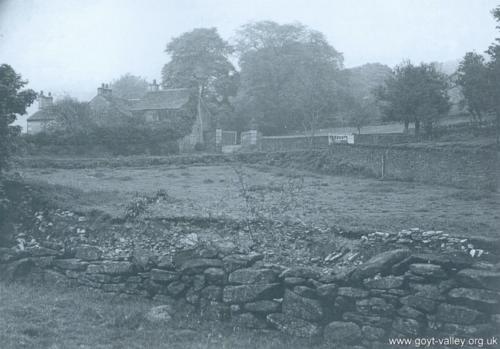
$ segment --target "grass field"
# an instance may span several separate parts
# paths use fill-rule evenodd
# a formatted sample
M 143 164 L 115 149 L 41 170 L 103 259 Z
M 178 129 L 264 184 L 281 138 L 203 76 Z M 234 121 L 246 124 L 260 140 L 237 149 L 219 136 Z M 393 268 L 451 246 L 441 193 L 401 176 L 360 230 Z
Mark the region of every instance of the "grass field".
M 137 196 L 151 195 L 163 189 L 170 199 L 151 203 L 144 214 L 153 217 L 173 217 L 190 216 L 225 217 L 244 219 L 252 215 L 275 220 L 297 220 L 317 226 L 335 226 L 350 230 L 396 230 L 414 227 L 443 230 L 451 234 L 462 236 L 497 236 L 500 225 L 500 194 L 491 192 L 480 192 L 441 186 L 433 186 L 414 183 L 324 175 L 263 166 L 220 165 L 216 166 L 169 166 L 81 169 L 21 169 L 21 175 L 27 180 L 56 186 L 56 196 L 61 206 L 80 211 L 101 210 L 115 217 L 123 216 L 128 205 Z
M 83 288 L 76 289 L 54 288 L 46 285 L 8 284 L 0 283 L 0 349 L 25 349 L 141 349 L 156 348 L 173 349 L 180 348 L 184 349 L 279 348 L 302 348 L 308 344 L 298 339 L 286 337 L 275 331 L 242 330 L 230 327 L 228 323 L 201 321 L 184 313 L 175 314 L 172 321 L 165 323 L 151 323 L 145 319 L 145 314 L 154 306 L 160 304 L 147 299 L 114 297 L 104 293 Z
M 500 194 L 492 192 L 481 192 L 442 186 L 341 176 L 331 176 L 274 167 L 224 164 L 220 165 L 166 166 L 77 169 L 27 168 L 18 170 L 23 180 L 49 190 L 42 190 L 57 206 L 79 212 L 97 211 L 118 218 L 126 217 L 132 204 L 144 199 L 147 203 L 131 221 L 116 220 L 112 224 L 107 220 L 92 232 L 104 238 L 97 244 L 102 247 L 111 244 L 111 251 L 118 247 L 114 234 L 118 231 L 127 233 L 123 243 L 147 241 L 162 250 L 171 247 L 164 242 L 175 241 L 174 236 L 195 232 L 201 241 L 227 240 L 228 235 L 243 244 L 248 238 L 248 233 L 215 225 L 210 227 L 189 225 L 189 231 L 184 231 L 184 225 L 161 225 L 160 219 L 144 220 L 139 218 L 203 217 L 228 218 L 235 220 L 260 219 L 279 221 L 297 221 L 317 227 L 336 226 L 346 230 L 393 231 L 415 227 L 444 231 L 451 234 L 497 237 L 500 224 Z M 145 315 L 153 306 L 162 304 L 149 299 L 115 296 L 84 288 L 77 289 L 37 283 L 0 283 L 0 348 L 94 349 L 145 348 L 201 349 L 232 348 L 295 349 L 314 346 L 308 342 L 272 331 L 239 329 L 227 322 L 206 321 L 182 309 L 175 314 L 172 321 L 159 323 L 148 321 Z M 334 235 L 327 229 L 308 229 L 297 223 L 300 229 L 292 230 L 288 224 L 271 231 L 265 226 L 261 233 L 270 238 L 262 239 L 257 233 L 258 245 L 255 249 L 265 254 L 266 260 L 309 265 L 314 257 L 318 258 L 348 247 L 354 252 L 368 253 L 368 247 Z M 69 234 L 55 223 L 53 232 L 59 229 L 61 234 Z M 390 248 L 385 242 L 382 246 L 374 245 L 373 249 Z M 316 348 L 332 348 L 325 345 Z

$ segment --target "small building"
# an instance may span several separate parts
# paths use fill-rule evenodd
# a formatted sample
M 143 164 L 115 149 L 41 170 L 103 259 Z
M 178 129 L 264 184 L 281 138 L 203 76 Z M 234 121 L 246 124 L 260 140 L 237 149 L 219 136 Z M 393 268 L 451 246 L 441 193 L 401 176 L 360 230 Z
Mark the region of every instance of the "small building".
M 161 90 L 155 79 L 150 86 L 148 91 L 141 99 L 134 101 L 133 105 L 129 109 L 136 118 L 145 120 L 145 122 L 159 122 L 166 121 L 170 118 L 185 118 L 193 122 L 191 133 L 179 140 L 179 151 L 184 152 L 193 151 L 198 144 L 202 145 L 206 144 L 205 135 L 206 132 L 213 129 L 213 122 L 210 112 L 206 107 L 199 93 L 196 95 L 192 89 L 185 88 L 169 89 Z
M 120 121 L 113 118 L 131 118 L 138 123 L 154 123 L 166 121 L 170 118 L 176 118 L 180 117 L 193 122 L 191 133 L 187 135 L 178 141 L 180 152 L 186 152 L 193 151 L 197 144 L 205 144 L 204 132 L 212 128 L 210 114 L 199 96 L 193 96 L 193 91 L 187 88 L 167 89 L 161 89 L 159 84 L 155 80 L 150 84 L 148 92 L 141 99 L 124 99 L 113 95 L 113 91 L 107 84 L 103 84 L 97 90 L 97 94 L 89 103 L 90 109 L 93 113 L 98 124 L 106 124 L 111 125 L 115 122 Z
M 182 153 L 194 150 L 198 143 L 202 145 L 206 143 L 205 136 L 206 132 L 214 129 L 210 112 L 203 102 L 199 93 L 187 88 L 167 89 L 161 89 L 155 79 L 149 87 L 149 91 L 140 99 L 126 99 L 115 96 L 109 85 L 103 83 L 97 90 L 97 94 L 89 102 L 89 108 L 95 121 L 98 125 L 111 127 L 124 118 L 128 118 L 138 123 L 155 123 L 166 121 L 170 118 L 186 118 L 187 122 L 192 122 L 191 132 L 179 141 L 179 149 Z M 32 134 L 48 130 L 56 121 L 52 95 L 44 96 L 43 91 L 38 95 L 39 110 L 28 118 L 28 133 Z
M 121 118 L 126 117 L 131 117 L 132 115 L 130 108 L 133 104 L 135 100 L 129 100 L 115 96 L 108 84 L 103 84 L 97 88 L 97 94 L 89 102 L 89 107 L 95 121 L 98 125 L 104 126 L 109 125 Z
M 56 118 L 55 113 L 53 107 L 53 98 L 50 91 L 47 96 L 41 90 L 37 97 L 38 105 L 38 111 L 31 115 L 27 120 L 27 134 L 35 134 L 44 131 L 46 131 L 55 124 Z

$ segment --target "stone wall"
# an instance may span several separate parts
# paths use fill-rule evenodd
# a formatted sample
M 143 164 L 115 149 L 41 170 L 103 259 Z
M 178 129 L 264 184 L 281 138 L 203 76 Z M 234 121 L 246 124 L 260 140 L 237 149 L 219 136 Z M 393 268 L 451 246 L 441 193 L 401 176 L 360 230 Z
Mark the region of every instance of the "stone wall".
M 359 173 L 370 177 L 455 186 L 463 188 L 497 190 L 500 177 L 500 163 L 498 157 L 498 151 L 492 147 L 445 147 L 418 145 L 410 145 L 388 146 L 336 144 L 323 150 L 301 151 L 291 152 L 292 148 L 285 152 L 278 152 L 260 153 L 261 161 L 266 161 L 279 166 L 287 166 L 315 170 L 328 174 L 352 174 Z M 243 154 L 238 157 L 243 161 L 255 161 L 259 158 L 258 154 Z
M 500 320 L 500 273 L 498 264 L 474 261 L 464 255 L 433 255 L 413 253 L 404 248 L 378 254 L 362 264 L 339 272 L 327 268 L 289 267 L 264 263 L 262 255 L 254 253 L 235 254 L 222 248 L 217 249 L 203 248 L 182 251 L 156 258 L 139 254 L 126 259 L 104 260 L 98 246 L 82 245 L 70 250 L 42 247 L 20 250 L 0 248 L 0 275 L 5 279 L 15 279 L 35 269 L 49 283 L 66 282 L 98 289 L 106 292 L 139 295 L 168 303 L 181 302 L 197 310 L 199 314 L 213 319 L 231 321 L 236 326 L 261 329 L 266 328 L 279 330 L 292 336 L 305 337 L 315 341 L 339 344 L 357 345 L 361 348 L 387 348 L 389 339 L 399 337 L 415 338 L 430 337 L 485 338 L 498 335 Z
M 371 144 L 376 145 L 395 144 L 399 144 L 408 143 L 415 140 L 414 134 L 396 133 L 386 133 L 384 134 L 354 134 L 354 144 Z
M 287 136 L 268 136 L 259 138 L 259 149 L 266 152 L 273 151 L 281 151 L 305 149 L 325 149 L 329 147 L 328 135 L 323 134 L 310 137 L 301 135 Z M 354 140 L 354 144 L 377 145 L 400 144 L 408 143 L 415 140 L 414 135 L 401 133 L 388 133 L 384 134 L 353 134 Z
M 275 136 L 261 137 L 259 140 L 259 147 L 260 151 L 266 152 L 287 151 L 294 150 L 317 149 L 324 149 L 328 148 L 328 135 L 322 135 L 320 136 L 311 137 L 299 136 Z
M 335 145 L 329 149 L 329 162 L 349 162 L 355 165 L 364 167 L 375 176 L 381 178 L 437 184 L 451 185 L 464 188 L 483 189 L 496 189 L 498 185 L 499 171 L 498 152 L 494 149 L 486 148 L 464 148 L 413 146 L 385 146 Z

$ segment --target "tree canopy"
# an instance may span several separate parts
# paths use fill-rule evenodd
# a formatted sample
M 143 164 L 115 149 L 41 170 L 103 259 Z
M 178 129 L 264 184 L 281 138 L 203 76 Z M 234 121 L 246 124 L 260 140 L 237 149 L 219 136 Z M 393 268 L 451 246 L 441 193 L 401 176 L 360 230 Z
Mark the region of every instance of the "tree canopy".
M 218 35 L 217 28 L 198 28 L 172 39 L 168 44 L 165 51 L 170 55 L 170 60 L 162 69 L 163 84 L 164 88 L 190 88 L 197 92 L 200 87 L 203 99 L 209 108 L 214 114 L 218 114 L 219 108 L 225 108 L 230 104 L 229 98 L 236 95 L 238 84 L 238 73 L 229 58 L 233 51 L 232 47 Z
M 118 79 L 112 82 L 111 87 L 113 90 L 113 94 L 119 97 L 127 99 L 136 99 L 140 98 L 146 94 L 148 87 L 148 82 L 144 78 L 127 73 L 123 75 Z
M 435 65 L 423 63 L 417 66 L 407 61 L 395 67 L 393 74 L 386 80 L 385 85 L 377 89 L 376 96 L 381 103 L 383 112 L 387 120 L 404 122 L 406 130 L 412 121 L 415 125 L 415 131 L 417 135 L 420 131 L 420 126 L 423 124 L 427 131 L 431 131 L 433 126 L 438 119 L 449 111 L 450 106 L 449 97 L 447 93 L 448 87 L 448 79 L 446 75 L 438 71 Z
M 57 129 L 69 133 L 89 131 L 91 127 L 94 127 L 94 122 L 91 117 L 88 103 L 84 102 L 79 102 L 77 99 L 67 96 L 62 99 L 56 101 L 52 107 L 50 107 L 52 113 L 55 117 L 55 122 L 52 129 Z
M 457 83 L 461 88 L 465 103 L 474 120 L 481 121 L 483 114 L 487 112 L 489 108 L 488 77 L 488 70 L 483 56 L 474 52 L 468 52 L 460 63 L 457 72 Z
M 9 65 L 3 63 L 0 67 L 0 173 L 7 165 L 7 161 L 12 149 L 13 138 L 20 133 L 20 128 L 11 126 L 16 119 L 17 115 L 24 115 L 28 106 L 31 105 L 36 98 L 36 93 L 30 89 L 22 89 L 28 83 Z
M 384 85 L 386 79 L 391 76 L 392 72 L 391 68 L 385 65 L 378 63 L 369 63 L 361 66 L 343 70 L 345 78 L 345 85 L 348 90 L 342 101 L 343 105 L 343 113 L 344 117 L 342 121 L 347 123 L 351 126 L 355 126 L 358 130 L 359 134 L 363 126 L 372 123 L 380 122 L 382 119 L 382 114 L 376 100 L 375 92 L 379 87 Z
M 490 60 L 487 64 L 488 71 L 489 99 L 490 101 L 489 106 L 494 112 L 496 116 L 497 142 L 499 140 L 500 130 L 500 38 L 496 37 L 494 44 L 493 42 L 488 49 L 487 53 L 490 57 Z M 497 6 L 492 12 L 494 17 L 497 22 L 496 28 L 500 30 L 500 6 Z
M 324 124 L 338 106 L 338 96 L 341 92 L 339 78 L 343 60 L 342 54 L 335 50 L 321 33 L 310 29 L 300 24 L 290 24 L 280 25 L 273 22 L 265 21 L 245 25 L 239 31 L 236 45 L 241 71 L 241 82 L 239 94 L 236 100 L 238 112 L 245 115 L 248 123 L 256 124 L 265 134 L 276 134 L 294 130 L 311 131 Z

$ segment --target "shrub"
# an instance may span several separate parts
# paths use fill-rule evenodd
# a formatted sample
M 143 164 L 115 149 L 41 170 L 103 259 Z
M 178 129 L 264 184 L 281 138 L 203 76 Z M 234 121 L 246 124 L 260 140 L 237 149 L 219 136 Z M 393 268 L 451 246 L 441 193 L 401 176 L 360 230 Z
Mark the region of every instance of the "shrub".
M 159 155 L 174 154 L 178 153 L 178 145 L 176 141 L 179 137 L 174 131 L 166 129 L 154 129 L 147 126 L 139 125 L 131 127 L 118 125 L 115 127 L 100 127 L 96 126 L 85 129 L 74 130 L 70 132 L 59 130 L 55 130 L 49 133 L 44 132 L 32 135 L 24 135 L 17 143 L 17 153 L 25 155 L 52 154 L 79 155 L 135 155 L 144 154 Z
M 36 93 L 31 90 L 21 90 L 27 83 L 27 81 L 23 81 L 20 75 L 16 73 L 12 67 L 6 64 L 1 64 L 0 67 L 0 174 L 7 166 L 9 157 L 13 150 L 14 139 L 20 134 L 20 126 L 10 126 L 16 119 L 18 115 L 22 115 L 26 113 L 26 109 L 36 99 Z
M 201 151 L 205 150 L 205 147 L 203 143 L 197 142 L 194 147 L 194 150 L 197 151 Z
M 2 179 L 0 178 L 0 246 L 8 245 L 8 243 L 12 238 L 8 235 L 11 233 L 7 231 L 7 228 L 4 223 L 7 221 L 8 213 L 8 209 L 10 205 L 10 201 L 7 196 Z

